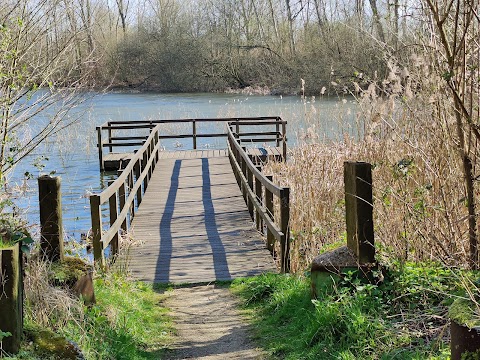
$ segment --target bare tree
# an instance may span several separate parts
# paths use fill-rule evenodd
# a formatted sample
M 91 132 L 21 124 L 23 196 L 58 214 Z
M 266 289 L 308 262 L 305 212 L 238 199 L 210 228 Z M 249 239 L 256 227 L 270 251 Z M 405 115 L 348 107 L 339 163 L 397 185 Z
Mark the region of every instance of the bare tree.
M 480 124 L 478 102 L 480 97 L 479 78 L 480 72 L 479 67 L 480 63 L 479 54 L 480 19 L 478 15 L 478 3 L 459 0 L 424 0 L 433 22 L 432 27 L 434 29 L 431 43 L 437 46 L 431 49 L 435 52 L 435 58 L 437 70 L 445 83 L 446 89 L 450 95 L 456 131 L 456 143 L 459 156 L 462 162 L 468 214 L 470 257 L 470 266 L 475 269 L 479 269 L 479 259 L 477 225 L 476 221 L 477 217 L 474 168 L 479 156 L 476 142 L 480 141 Z M 444 108 L 448 111 L 448 103 L 444 103 Z
M 84 62 L 93 61 L 87 55 L 79 62 L 73 57 L 77 33 L 72 33 L 62 24 L 58 22 L 59 17 L 55 15 L 62 1 L 40 0 L 33 6 L 29 0 L 18 0 L 7 4 L 0 11 L 0 32 L 2 41 L 0 43 L 0 78 L 0 181 L 4 180 L 7 173 L 22 159 L 36 148 L 43 140 L 69 125 L 76 120 L 68 117 L 71 110 L 79 103 L 79 91 L 88 74 L 88 68 L 83 67 Z M 52 43 L 52 33 L 56 40 Z

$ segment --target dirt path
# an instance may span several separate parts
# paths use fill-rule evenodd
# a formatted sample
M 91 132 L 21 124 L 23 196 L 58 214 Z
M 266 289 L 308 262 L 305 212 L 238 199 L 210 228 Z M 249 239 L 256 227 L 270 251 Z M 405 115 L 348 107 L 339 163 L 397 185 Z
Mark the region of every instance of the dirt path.
M 228 359 L 264 359 L 263 355 L 251 340 L 248 326 L 236 308 L 238 302 L 227 288 L 211 284 L 192 287 L 175 289 L 173 294 L 168 301 L 166 305 L 171 309 L 178 332 L 177 341 L 173 344 L 172 349 L 167 355 L 168 360 L 187 359 L 223 360 Z

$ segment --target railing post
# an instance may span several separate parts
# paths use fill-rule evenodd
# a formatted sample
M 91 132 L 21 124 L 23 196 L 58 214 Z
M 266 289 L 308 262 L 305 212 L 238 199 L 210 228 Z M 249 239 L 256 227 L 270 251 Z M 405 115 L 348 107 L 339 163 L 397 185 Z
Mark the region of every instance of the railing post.
M 247 174 L 247 178 L 249 189 L 250 190 L 253 192 L 254 191 L 253 180 L 253 173 L 250 169 L 249 167 L 246 167 Z M 253 200 L 248 196 L 248 192 L 247 191 L 248 205 L 248 210 L 250 214 L 251 219 L 254 220 L 254 207 Z
M 109 122 L 107 123 L 108 127 L 108 143 L 112 144 L 112 135 L 111 122 Z M 109 149 L 110 153 L 113 152 L 113 146 L 111 145 L 110 144 Z
M 356 254 L 360 264 L 375 262 L 374 232 L 373 225 L 373 214 L 372 185 L 371 164 L 363 162 L 344 162 L 345 199 L 346 216 L 347 232 L 347 247 Z
M 287 274 L 290 270 L 290 254 L 289 214 L 290 207 L 289 204 L 289 187 L 281 189 L 280 194 L 280 228 L 284 235 L 281 239 L 280 245 L 281 249 L 281 271 Z
M 274 217 L 273 198 L 273 194 L 266 186 L 265 189 L 265 205 L 267 209 L 267 214 L 273 221 Z M 275 237 L 267 225 L 267 247 L 269 251 L 273 254 L 274 254 Z M 273 182 L 273 176 L 267 175 L 266 177 L 269 181 Z
M 40 215 L 41 231 L 41 236 L 40 243 L 42 252 L 45 257 L 51 261 L 63 261 L 64 257 L 63 231 L 62 218 L 61 185 L 61 179 L 58 177 L 52 177 L 48 175 L 38 177 Z
M 147 164 L 150 159 L 152 155 L 153 150 L 151 146 L 151 144 L 150 142 L 147 148 Z M 148 169 L 148 181 L 150 181 L 152 174 L 152 166 L 149 166 Z
M 197 149 L 197 145 L 196 130 L 196 122 L 197 121 L 193 120 L 193 139 L 192 137 L 193 141 L 193 148 L 194 150 Z
M 104 171 L 103 151 L 102 132 L 102 127 L 100 126 L 101 127 L 96 127 L 97 133 L 97 144 L 99 155 L 99 159 L 100 171 Z
M 241 162 L 241 166 L 242 172 L 245 178 L 247 178 L 247 167 L 245 159 L 239 153 L 239 155 Z M 248 206 L 248 199 L 247 190 L 245 186 L 242 181 L 242 191 L 245 202 Z M 245 147 L 242 147 L 242 150 L 245 151 Z
M 280 131 L 280 127 L 279 118 L 277 118 L 275 122 L 276 130 L 276 147 L 279 147 L 280 143 L 279 136 Z
M 115 192 L 109 199 L 109 208 L 110 222 L 110 226 L 112 226 L 115 222 L 117 220 L 118 214 L 117 193 Z M 118 231 L 113 237 L 111 241 L 112 260 L 114 260 L 117 255 L 118 255 L 119 249 L 119 242 Z
M 134 166 L 134 167 L 136 182 L 139 181 L 140 176 L 141 174 L 141 170 L 140 159 L 138 159 Z M 140 204 L 142 200 L 142 188 L 140 185 L 139 188 L 137 190 L 137 196 L 136 194 L 137 200 L 137 206 L 140 206 Z
M 261 181 L 257 178 L 255 178 L 255 194 L 260 203 L 263 203 L 262 198 L 262 185 Z M 256 210 L 256 226 L 257 230 L 262 232 L 263 234 L 263 220 L 260 216 L 260 214 L 258 210 Z M 261 166 L 256 166 L 257 170 L 261 172 L 262 168 Z
M 155 145 L 157 145 L 159 142 L 159 135 L 158 130 L 155 130 L 155 134 L 154 137 L 155 141 Z M 158 148 L 155 154 L 155 165 L 158 162 L 159 158 L 159 150 Z
M 93 243 L 94 261 L 102 270 L 105 266 L 104 255 L 103 250 L 103 246 L 101 242 L 102 230 L 101 212 L 100 203 L 100 195 L 91 195 L 90 197 L 91 219 L 92 223 Z
M 131 193 L 134 185 L 134 173 L 133 168 L 128 175 L 127 177 L 128 191 L 128 197 Z M 135 204 L 133 200 L 130 206 L 130 225 L 135 215 Z
M 126 196 L 125 187 L 125 183 L 122 183 L 119 188 L 118 192 L 120 208 L 120 212 L 122 212 L 126 202 Z M 128 232 L 127 231 L 127 222 L 126 218 L 122 221 L 121 227 L 124 233 Z
M 287 154 L 286 129 L 286 123 L 284 122 L 282 122 L 282 139 L 283 157 L 283 161 L 286 162 L 287 158 Z
M 240 120 L 236 119 L 236 124 L 235 122 L 236 128 L 235 132 L 236 131 L 237 138 L 239 138 L 240 132 L 240 128 L 239 121 Z
M 142 172 L 144 171 L 146 167 L 148 162 L 147 159 L 147 153 L 145 152 L 143 153 L 142 162 Z M 147 190 L 149 178 L 147 173 L 145 177 L 144 176 L 143 184 L 144 192 Z

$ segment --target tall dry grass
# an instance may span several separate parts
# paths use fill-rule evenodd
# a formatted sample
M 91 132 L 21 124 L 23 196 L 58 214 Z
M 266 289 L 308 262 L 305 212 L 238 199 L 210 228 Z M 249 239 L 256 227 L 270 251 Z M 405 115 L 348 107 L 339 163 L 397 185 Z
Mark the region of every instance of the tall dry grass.
M 289 159 L 286 163 L 270 163 L 268 167 L 278 183 L 291 188 L 292 271 L 299 271 L 306 268 L 324 245 L 345 240 L 345 222 L 343 168 L 344 161 L 368 161 L 373 165 L 374 217 L 375 239 L 378 257 L 385 261 L 396 259 L 412 261 L 438 260 L 448 265 L 467 266 L 469 253 L 468 211 L 462 171 L 462 160 L 458 152 L 458 142 L 455 129 L 455 115 L 451 99 L 439 73 L 435 70 L 428 55 L 411 55 L 407 67 L 400 67 L 393 58 L 389 63 L 390 74 L 383 82 L 373 81 L 364 91 L 357 87 L 358 108 L 357 113 L 358 139 L 346 134 L 339 141 L 324 141 L 321 134 L 312 142 L 312 137 L 290 150 Z

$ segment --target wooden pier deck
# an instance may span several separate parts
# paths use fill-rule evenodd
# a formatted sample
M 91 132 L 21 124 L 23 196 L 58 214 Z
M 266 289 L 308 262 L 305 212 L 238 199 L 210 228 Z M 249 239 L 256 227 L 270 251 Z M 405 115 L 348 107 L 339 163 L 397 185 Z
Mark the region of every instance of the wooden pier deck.
M 131 224 L 132 231 L 136 239 L 144 241 L 142 245 L 132 248 L 130 255 L 130 268 L 133 278 L 144 281 L 162 283 L 202 283 L 220 280 L 229 280 L 239 277 L 256 275 L 269 271 L 276 271 L 275 264 L 261 236 L 254 227 L 231 167 L 226 150 L 194 150 L 190 151 L 159 152 L 160 159 L 149 183 L 147 190 Z

